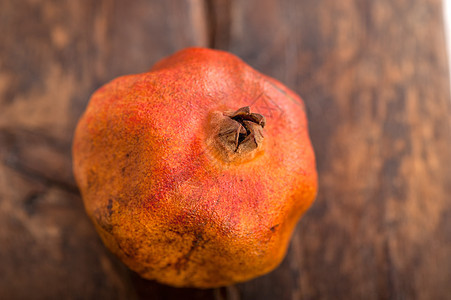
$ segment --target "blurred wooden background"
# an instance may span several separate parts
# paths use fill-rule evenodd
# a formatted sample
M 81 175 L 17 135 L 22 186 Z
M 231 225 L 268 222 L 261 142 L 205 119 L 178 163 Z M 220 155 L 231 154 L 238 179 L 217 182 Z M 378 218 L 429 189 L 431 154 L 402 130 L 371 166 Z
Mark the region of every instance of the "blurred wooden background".
M 0 299 L 451 299 L 451 103 L 441 4 L 440 0 L 153 0 L 92 0 L 78 1 L 0 0 Z M 286 258 L 279 268 L 266 276 L 235 286 L 212 290 L 176 289 L 141 279 L 129 271 L 104 248 L 85 214 L 71 171 L 71 141 L 74 127 L 92 92 L 102 84 L 120 75 L 145 71 L 159 59 L 182 48 L 195 45 L 223 49 L 233 52 L 257 69 L 280 80 L 303 96 L 308 108 L 311 135 L 317 156 L 320 190 L 316 203 L 298 225 Z

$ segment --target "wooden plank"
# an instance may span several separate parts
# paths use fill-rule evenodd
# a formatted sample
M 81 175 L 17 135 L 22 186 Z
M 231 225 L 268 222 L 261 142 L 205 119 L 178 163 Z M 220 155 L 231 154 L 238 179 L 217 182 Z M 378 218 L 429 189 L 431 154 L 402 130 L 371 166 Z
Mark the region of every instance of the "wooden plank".
M 0 115 L 0 299 L 132 299 L 139 296 L 131 283 L 130 274 L 102 245 L 85 213 L 72 176 L 70 147 L 74 127 L 92 92 L 102 84 L 120 75 L 145 71 L 162 57 L 181 48 L 194 45 L 206 46 L 207 36 L 204 5 L 201 1 L 129 1 L 0 1 Z
M 441 8 L 441 1 L 358 1 L 310 0 L 304 1 L 250 0 L 232 2 L 230 28 L 219 28 L 217 33 L 230 36 L 229 44 L 220 46 L 237 54 L 256 68 L 279 79 L 298 92 L 307 103 L 312 140 L 316 151 L 320 181 L 320 190 L 316 203 L 300 223 L 287 259 L 275 273 L 239 286 L 244 299 L 446 299 L 451 293 L 449 282 L 451 275 L 451 201 L 451 134 L 450 129 L 451 107 Z

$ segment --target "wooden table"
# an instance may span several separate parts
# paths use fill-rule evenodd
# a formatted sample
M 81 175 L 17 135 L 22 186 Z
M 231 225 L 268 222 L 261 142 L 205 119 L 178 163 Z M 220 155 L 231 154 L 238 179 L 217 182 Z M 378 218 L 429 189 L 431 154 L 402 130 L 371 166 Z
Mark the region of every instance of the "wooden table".
M 77 1 L 1 0 L 0 9 L 0 299 L 451 299 L 451 110 L 448 70 L 440 0 L 235 0 L 163 0 L 145 1 L 95 0 Z M 233 52 L 257 69 L 280 80 L 303 96 L 307 106 L 311 134 L 317 157 L 320 190 L 315 204 L 298 225 L 286 258 L 279 268 L 266 276 L 235 286 L 212 290 L 176 289 L 141 279 L 128 270 L 103 247 L 84 211 L 71 171 L 71 140 L 75 125 L 93 91 L 116 76 L 145 71 L 159 59 L 187 46 L 201 46 L 223 49 Z

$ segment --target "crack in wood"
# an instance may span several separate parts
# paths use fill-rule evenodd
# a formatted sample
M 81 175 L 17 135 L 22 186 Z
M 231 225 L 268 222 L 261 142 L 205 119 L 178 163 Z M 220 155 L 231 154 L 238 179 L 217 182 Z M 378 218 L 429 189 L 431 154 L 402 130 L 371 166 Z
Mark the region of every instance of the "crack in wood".
M 227 0 L 204 0 L 206 13 L 208 34 L 208 44 L 209 48 L 218 49 L 226 49 L 229 47 L 231 35 L 231 9 L 233 1 Z
M 75 185 L 71 185 L 65 182 L 56 180 L 52 178 L 47 177 L 37 171 L 31 170 L 17 163 L 8 160 L 4 160 L 4 166 L 9 168 L 30 179 L 42 183 L 47 187 L 54 186 L 69 193 L 76 195 L 81 195 L 78 189 Z

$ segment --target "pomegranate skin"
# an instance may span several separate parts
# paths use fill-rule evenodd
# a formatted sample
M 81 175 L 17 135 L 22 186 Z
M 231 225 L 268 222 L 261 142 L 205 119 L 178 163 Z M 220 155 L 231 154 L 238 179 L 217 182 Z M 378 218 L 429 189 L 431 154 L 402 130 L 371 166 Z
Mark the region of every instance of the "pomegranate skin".
M 157 63 L 149 72 L 120 77 L 103 86 L 94 93 L 85 112 L 79 121 L 73 141 L 73 170 L 87 211 L 105 245 L 129 267 L 143 277 L 174 286 L 206 288 L 229 285 L 262 275 L 274 269 L 283 258 L 296 223 L 313 202 L 317 191 L 317 176 L 314 154 L 309 137 L 304 104 L 298 96 L 280 83 L 256 71 L 235 56 L 226 52 L 201 48 L 187 48 Z

